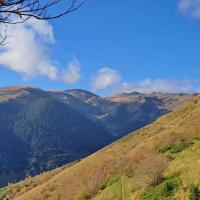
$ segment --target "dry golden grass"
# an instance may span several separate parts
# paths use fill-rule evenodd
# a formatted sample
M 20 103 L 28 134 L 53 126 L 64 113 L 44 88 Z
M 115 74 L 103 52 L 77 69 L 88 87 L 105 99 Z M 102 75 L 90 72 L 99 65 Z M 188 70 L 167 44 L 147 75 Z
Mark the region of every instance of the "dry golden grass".
M 0 102 L 9 101 L 7 100 L 14 99 L 20 96 L 24 96 L 28 94 L 28 91 L 26 91 L 27 88 L 31 88 L 30 87 L 22 86 L 14 86 L 10 87 L 1 87 L 0 90 Z
M 28 177 L 23 181 L 19 182 L 16 184 L 10 184 L 7 188 L 6 186 L 5 194 L 6 192 L 5 198 L 12 199 L 15 197 L 22 195 L 27 192 L 31 190 L 36 187 L 45 183 L 59 173 L 67 168 L 71 166 L 72 165 L 67 165 L 62 167 L 61 167 L 51 171 L 42 173 L 42 174 L 35 177 Z M 51 187 L 49 189 L 51 192 Z
M 167 167 L 169 160 L 168 162 L 167 158 L 161 155 L 158 155 L 150 154 L 148 157 L 140 162 L 140 167 L 137 168 L 134 179 L 135 187 L 142 188 L 153 187 L 161 183 L 164 179 L 163 174 L 165 170 Z
M 139 101 L 145 101 L 145 97 L 155 97 L 158 99 L 162 100 L 164 103 L 163 109 L 172 110 L 173 110 L 178 107 L 183 105 L 184 103 L 189 102 L 192 98 L 192 96 L 188 95 L 175 94 L 167 93 L 161 93 L 153 92 L 155 93 L 147 94 L 137 94 L 125 93 L 117 94 L 113 96 L 105 98 L 113 102 L 120 103 L 141 102 Z
M 143 160 L 149 161 L 152 159 L 152 155 L 156 156 L 160 156 L 159 149 L 172 144 L 177 144 L 183 139 L 191 139 L 195 136 L 200 136 L 200 96 L 183 107 L 163 117 L 151 124 L 131 134 L 86 158 L 71 167 L 62 170 L 51 178 L 42 182 L 31 189 L 25 180 L 17 185 L 26 185 L 25 191 L 24 193 L 16 192 L 14 186 L 6 188 L 5 191 L 9 191 L 10 194 L 14 194 L 14 200 L 43 200 L 47 199 L 54 200 L 78 200 L 94 196 L 98 192 L 99 186 L 109 178 L 123 173 L 127 169 L 131 168 L 137 171 L 143 164 Z M 176 162 L 182 162 L 175 159 L 176 160 L 170 162 L 168 175 L 176 172 L 175 168 Z M 181 174 L 185 170 L 184 165 L 180 169 Z M 188 168 L 188 176 L 189 178 L 190 171 L 189 164 L 187 164 Z M 136 191 L 133 195 L 138 196 L 139 191 Z M 171 168 L 170 169 L 171 163 L 174 163 Z M 197 167 L 198 162 L 194 165 Z M 175 156 L 178 158 L 179 154 Z

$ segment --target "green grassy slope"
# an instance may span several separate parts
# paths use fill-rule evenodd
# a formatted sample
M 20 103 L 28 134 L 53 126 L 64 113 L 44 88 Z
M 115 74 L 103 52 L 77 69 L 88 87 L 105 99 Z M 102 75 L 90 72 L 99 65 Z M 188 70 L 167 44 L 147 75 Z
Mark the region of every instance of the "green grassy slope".
M 21 188 L 17 192 L 15 184 L 3 189 L 4 198 L 20 200 L 43 200 L 47 199 L 54 200 L 78 200 L 91 199 L 96 200 L 139 199 L 144 200 L 167 199 L 190 199 L 198 199 L 198 185 L 200 185 L 200 143 L 199 139 L 200 135 L 200 96 L 186 105 L 161 118 L 153 123 L 133 133 L 114 143 L 72 166 L 61 171 L 49 179 L 41 183 L 35 182 L 35 186 L 23 192 Z M 18 184 L 18 186 L 26 184 L 29 185 L 28 180 Z M 41 174 L 41 179 L 44 177 Z

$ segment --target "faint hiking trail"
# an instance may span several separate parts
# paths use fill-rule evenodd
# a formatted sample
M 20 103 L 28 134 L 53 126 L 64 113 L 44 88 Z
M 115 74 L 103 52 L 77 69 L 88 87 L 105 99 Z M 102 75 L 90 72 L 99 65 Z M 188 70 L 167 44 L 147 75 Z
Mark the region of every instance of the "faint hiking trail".
M 122 177 L 120 179 L 121 193 L 121 195 L 120 200 L 126 200 L 125 196 L 124 187 L 124 175 L 122 175 Z

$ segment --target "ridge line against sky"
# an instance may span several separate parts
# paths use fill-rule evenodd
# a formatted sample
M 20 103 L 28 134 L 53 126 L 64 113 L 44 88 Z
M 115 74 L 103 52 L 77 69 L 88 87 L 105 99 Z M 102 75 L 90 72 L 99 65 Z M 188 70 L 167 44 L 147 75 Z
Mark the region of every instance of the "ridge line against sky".
M 196 39 L 200 31 L 200 0 L 174 0 L 170 2 L 161 3 L 157 0 L 151 4 L 146 0 L 140 1 L 136 0 L 134 1 L 128 0 L 125 6 L 123 2 L 117 3 L 113 0 L 109 2 L 104 0 L 100 3 L 94 3 L 89 0 L 84 6 L 74 14 L 54 22 L 40 21 L 32 19 L 26 23 L 17 25 L 12 25 L 8 27 L 9 42 L 7 45 L 0 47 L 0 86 L 17 84 L 24 85 L 28 84 L 48 89 L 51 88 L 59 89 L 74 88 L 82 88 L 105 95 L 115 92 L 125 92 L 138 91 L 144 93 L 149 93 L 153 91 L 166 92 L 200 92 L 200 82 L 198 78 L 200 74 L 200 69 L 198 57 L 198 52 L 199 43 Z M 96 24 L 102 29 L 95 30 L 95 26 L 91 28 L 91 24 Z M 118 10 L 124 7 L 124 12 L 119 17 Z M 96 53 L 93 45 L 95 40 L 96 46 Z M 98 14 L 97 9 L 103 10 Z M 109 17 L 107 24 L 104 20 Z M 142 9 L 143 15 L 138 12 Z M 82 32 L 86 33 L 82 38 Z M 167 43 L 172 40 L 170 46 Z M 88 17 L 94 16 L 93 20 Z M 187 58 L 182 56 L 187 54 Z M 113 9 L 113 13 L 109 12 Z M 131 10 L 135 10 L 132 14 Z M 157 14 L 153 14 L 156 10 Z M 116 17 L 119 21 L 115 20 Z

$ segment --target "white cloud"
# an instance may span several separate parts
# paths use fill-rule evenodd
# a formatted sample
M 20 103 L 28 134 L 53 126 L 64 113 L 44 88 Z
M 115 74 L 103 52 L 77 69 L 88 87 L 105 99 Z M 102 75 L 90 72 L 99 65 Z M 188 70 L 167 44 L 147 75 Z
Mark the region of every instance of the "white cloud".
M 115 92 L 116 93 L 123 92 L 127 92 L 127 93 L 136 91 L 142 93 L 161 92 L 182 93 L 199 92 L 200 90 L 200 81 L 181 80 L 179 81 L 174 80 L 156 79 L 155 80 L 147 79 L 138 82 L 132 83 L 125 82 L 122 77 L 117 71 L 110 68 L 101 68 L 97 73 L 97 75 L 93 77 L 92 82 L 92 88 L 94 91 L 99 90 L 104 90 L 108 88 Z
M 29 26 L 34 28 L 34 29 L 38 34 L 39 32 L 41 36 L 46 36 L 42 38 L 45 39 L 46 39 L 47 43 L 49 41 L 53 43 L 55 42 L 53 30 L 53 28 L 47 21 L 41 20 L 37 20 L 32 18 L 27 21 L 27 25 L 29 25 Z
M 51 60 L 47 55 L 47 43 L 54 43 L 53 30 L 52 26 L 48 24 L 48 22 L 33 19 L 23 24 L 12 25 L 8 26 L 9 42 L 5 46 L 1 47 L 0 56 L 0 65 L 7 67 L 7 68 L 23 75 L 23 77 L 27 79 L 31 79 L 39 75 L 47 76 L 50 80 L 57 80 L 57 69 L 54 65 Z
M 98 90 L 105 89 L 109 87 L 113 86 L 118 83 L 120 82 L 121 78 L 120 74 L 116 71 L 110 68 L 106 67 L 105 68 L 101 68 L 97 73 L 92 79 L 92 86 L 93 90 Z
M 67 67 L 63 72 L 61 75 L 61 80 L 66 83 L 70 84 L 74 84 L 75 83 L 81 78 L 81 67 L 79 61 L 76 59 L 72 59 L 74 60 L 70 61 Z
M 120 92 L 131 92 L 135 91 L 143 93 L 160 92 L 170 92 L 174 93 L 181 92 L 192 92 L 197 91 L 197 88 L 194 82 L 190 81 L 176 81 L 160 79 L 155 80 L 147 79 L 140 82 L 129 84 L 131 83 L 125 83 L 127 82 L 122 83 L 121 87 Z
M 199 18 L 200 20 L 200 0 L 180 0 L 178 7 L 180 11 L 184 14 L 194 18 Z

